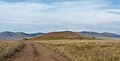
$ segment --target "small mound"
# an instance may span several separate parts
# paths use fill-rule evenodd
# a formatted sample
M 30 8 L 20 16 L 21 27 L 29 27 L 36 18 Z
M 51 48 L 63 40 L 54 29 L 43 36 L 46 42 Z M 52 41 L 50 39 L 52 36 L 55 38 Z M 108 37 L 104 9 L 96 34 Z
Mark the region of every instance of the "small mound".
M 32 38 L 29 40 L 49 40 L 62 39 L 94 39 L 86 36 L 80 35 L 78 33 L 70 31 L 63 31 L 61 32 L 54 32 L 48 33 L 38 37 Z

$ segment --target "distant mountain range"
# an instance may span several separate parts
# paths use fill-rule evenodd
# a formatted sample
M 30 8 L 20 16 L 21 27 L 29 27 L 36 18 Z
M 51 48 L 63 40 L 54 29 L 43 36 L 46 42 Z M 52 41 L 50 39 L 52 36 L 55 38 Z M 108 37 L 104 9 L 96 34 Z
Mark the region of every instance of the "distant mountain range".
M 31 34 L 20 32 L 16 32 L 4 31 L 6 32 L 1 32 L 0 35 L 0 40 L 22 40 L 24 38 L 29 38 L 38 36 L 43 34 L 45 33 L 35 33 Z
M 120 38 L 120 35 L 118 34 L 111 33 L 107 32 L 100 33 L 96 32 L 83 31 L 81 32 L 79 32 L 79 34 L 92 37 L 107 38 Z
M 23 38 L 30 38 L 39 36 L 45 34 L 40 32 L 38 33 L 34 33 L 30 34 L 22 32 L 16 32 L 4 31 L 6 32 L 1 32 L 0 35 L 0 40 L 23 40 Z M 81 32 L 77 32 L 81 35 L 83 35 L 91 37 L 95 37 L 106 38 L 104 37 L 109 38 L 120 38 L 120 35 L 112 33 L 107 32 L 101 33 L 95 32 L 83 31 Z

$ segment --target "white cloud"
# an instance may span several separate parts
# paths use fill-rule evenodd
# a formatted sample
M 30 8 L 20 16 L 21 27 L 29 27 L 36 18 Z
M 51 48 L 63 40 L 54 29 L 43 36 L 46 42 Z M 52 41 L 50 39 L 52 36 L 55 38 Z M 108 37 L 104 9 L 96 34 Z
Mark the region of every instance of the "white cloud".
M 65 22 L 69 24 L 78 24 L 82 23 L 89 24 L 96 24 L 109 23 L 119 21 L 120 17 L 120 15 L 116 15 L 108 12 L 109 11 L 113 11 L 110 9 L 100 9 L 106 6 L 108 5 L 100 1 L 96 1 L 92 0 L 94 1 L 83 1 L 67 2 L 59 2 L 51 4 L 37 3 L 11 3 L 1 2 L 0 5 L 0 20 L 1 18 L 0 22 L 3 23 L 1 22 L 12 23 L 17 23 L 32 24 L 36 24 L 34 23 L 41 24 L 58 23 L 63 23 Z
M 66 2 L 62 3 L 64 2 L 60 3 L 56 3 L 56 6 L 58 6 L 56 10 L 54 11 L 56 12 L 49 13 L 53 15 L 52 17 L 57 18 L 61 20 L 73 23 L 77 23 L 75 24 L 79 23 L 92 24 L 110 23 L 111 22 L 118 21 L 120 19 L 120 15 L 115 15 L 111 13 L 110 12 L 109 14 L 107 9 L 100 9 L 107 6 L 107 4 L 102 4 L 97 2 L 89 1 L 83 1 L 81 2 Z M 109 11 L 111 11 L 110 9 Z

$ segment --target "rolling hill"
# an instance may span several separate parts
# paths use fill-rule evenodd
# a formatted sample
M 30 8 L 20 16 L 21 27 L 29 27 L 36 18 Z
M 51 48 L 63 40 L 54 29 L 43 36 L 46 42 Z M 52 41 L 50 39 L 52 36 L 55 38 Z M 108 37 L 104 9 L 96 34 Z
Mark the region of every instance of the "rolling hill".
M 70 31 L 63 31 L 59 32 L 51 32 L 38 37 L 28 39 L 31 40 L 48 40 L 61 39 L 94 39 L 92 37 L 88 37 L 81 35 L 78 34 L 78 33 Z

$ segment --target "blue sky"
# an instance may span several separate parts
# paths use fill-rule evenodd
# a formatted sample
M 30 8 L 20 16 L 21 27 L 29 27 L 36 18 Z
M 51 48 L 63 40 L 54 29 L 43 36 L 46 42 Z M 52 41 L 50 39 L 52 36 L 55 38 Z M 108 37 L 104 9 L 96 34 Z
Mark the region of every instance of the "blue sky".
M 47 32 L 56 31 L 65 30 L 65 28 L 69 28 L 70 30 L 77 31 L 89 31 L 106 32 L 111 32 L 120 34 L 120 0 L 0 0 L 0 32 L 4 31 L 27 32 Z

